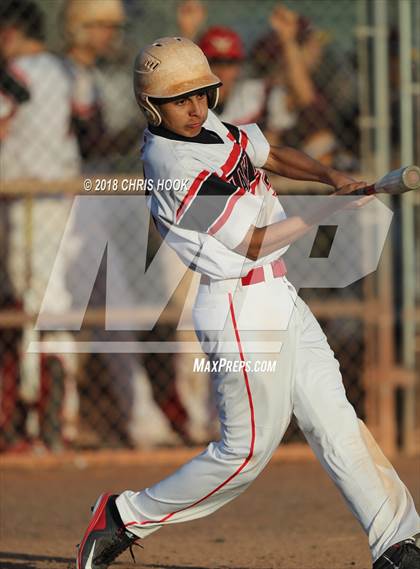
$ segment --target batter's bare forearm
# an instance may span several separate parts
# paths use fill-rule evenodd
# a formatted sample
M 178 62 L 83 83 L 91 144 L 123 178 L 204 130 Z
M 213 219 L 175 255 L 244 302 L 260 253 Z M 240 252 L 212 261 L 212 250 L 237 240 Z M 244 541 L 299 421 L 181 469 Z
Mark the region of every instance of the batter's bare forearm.
M 317 207 L 303 216 L 293 216 L 271 225 L 259 228 L 252 226 L 243 241 L 236 249 L 237 252 L 253 260 L 256 260 L 284 247 L 293 243 L 308 232 L 313 226 L 319 223 L 329 215 L 342 208 L 343 206 L 342 202 L 331 197 L 321 207 Z
M 311 228 L 317 225 L 330 215 L 348 205 L 344 201 L 335 198 L 338 195 L 343 195 L 350 194 L 354 191 L 362 187 L 366 186 L 366 182 L 352 182 L 325 199 L 321 205 L 314 204 L 313 208 L 308 208 L 303 215 L 289 217 L 282 221 L 263 227 L 258 228 L 254 226 L 250 228 L 247 234 L 235 251 L 253 260 L 263 257 L 283 248 L 284 247 L 293 243 L 308 232 Z M 371 199 L 371 197 L 365 197 L 361 199 L 356 198 L 352 205 L 354 207 L 361 207 Z
M 245 238 L 235 250 L 238 253 L 254 261 L 286 246 L 295 241 L 302 236 L 309 230 L 311 226 L 306 224 L 303 218 L 295 216 L 283 221 L 261 228 L 251 227 Z
M 313 181 L 327 184 L 337 188 L 352 181 L 348 176 L 331 168 L 329 168 L 300 151 L 289 147 L 279 147 L 271 146 L 268 159 L 264 166 L 264 169 L 287 178 L 306 181 Z

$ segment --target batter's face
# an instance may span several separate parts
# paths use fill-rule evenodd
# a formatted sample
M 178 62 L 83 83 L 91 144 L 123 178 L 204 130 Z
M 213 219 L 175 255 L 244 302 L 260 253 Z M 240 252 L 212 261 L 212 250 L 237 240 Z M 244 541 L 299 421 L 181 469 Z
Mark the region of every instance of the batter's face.
M 208 112 L 208 103 L 206 93 L 201 93 L 159 105 L 159 108 L 162 119 L 162 126 L 177 134 L 188 137 L 192 137 L 196 136 L 200 133 L 202 125 L 207 118 Z

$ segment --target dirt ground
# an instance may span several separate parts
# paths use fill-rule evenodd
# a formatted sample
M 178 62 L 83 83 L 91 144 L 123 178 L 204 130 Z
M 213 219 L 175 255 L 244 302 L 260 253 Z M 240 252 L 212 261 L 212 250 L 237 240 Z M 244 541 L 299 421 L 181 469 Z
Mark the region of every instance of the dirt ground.
M 212 516 L 190 523 L 176 524 L 159 531 L 144 542 L 144 550 L 136 549 L 137 566 L 133 564 L 128 552 L 123 555 L 115 566 L 120 569 L 138 568 L 175 569 L 345 569 L 371 569 L 371 564 L 366 539 L 335 488 L 315 460 L 296 461 L 273 461 L 246 493 Z M 15 466 L 1 469 L 0 552 L 0 568 L 5 569 L 74 569 L 75 545 L 80 539 L 90 517 L 89 506 L 103 490 L 119 492 L 125 489 L 139 489 L 151 484 L 174 470 L 175 466 L 162 465 L 88 466 L 75 462 L 51 468 L 19 468 Z M 394 461 L 402 478 L 410 489 L 418 506 L 420 506 L 420 460 L 402 458 Z

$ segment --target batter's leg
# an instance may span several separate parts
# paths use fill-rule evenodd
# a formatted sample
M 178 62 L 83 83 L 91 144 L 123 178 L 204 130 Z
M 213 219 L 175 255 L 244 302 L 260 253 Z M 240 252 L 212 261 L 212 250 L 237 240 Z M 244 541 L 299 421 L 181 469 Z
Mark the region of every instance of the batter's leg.
M 346 398 L 338 363 L 318 323 L 306 305 L 299 298 L 298 303 L 301 318 L 302 332 L 298 343 L 294 411 L 299 425 L 320 461 L 340 491 L 367 534 L 374 561 L 391 545 L 412 536 L 420 531 L 420 520 L 409 492 L 364 425 L 357 417 L 353 408 Z
M 213 379 L 222 435 L 221 441 L 210 444 L 205 451 L 158 484 L 139 492 L 125 491 L 116 500 L 118 509 L 127 529 L 142 538 L 166 524 L 188 521 L 210 514 L 242 493 L 262 470 L 278 445 L 290 421 L 292 405 L 291 394 L 295 371 L 295 359 L 293 355 L 295 341 L 293 333 L 288 334 L 288 339 L 279 354 L 247 354 L 242 343 L 242 333 L 238 330 L 235 313 L 235 303 L 228 294 L 217 297 L 217 302 L 223 302 L 226 306 L 230 305 L 225 329 L 218 333 L 208 332 L 201 334 L 201 340 L 213 344 L 215 348 L 211 356 L 212 362 L 218 362 L 222 358 L 237 364 L 242 361 L 252 362 L 263 357 L 277 360 L 276 370 L 262 373 L 248 372 L 244 369 L 237 371 L 221 371 Z M 203 307 L 202 316 L 204 321 L 217 312 L 216 299 L 212 299 L 213 313 L 207 306 Z M 221 353 L 220 347 L 225 342 L 235 343 L 237 352 L 233 354 Z M 264 298 L 266 311 L 273 310 L 270 299 Z M 258 333 L 252 333 L 253 340 L 258 340 Z M 256 310 L 255 304 L 249 308 L 252 314 Z M 297 327 L 292 321 L 291 330 Z M 245 316 L 242 305 L 242 318 Z M 198 321 L 201 313 L 198 309 Z

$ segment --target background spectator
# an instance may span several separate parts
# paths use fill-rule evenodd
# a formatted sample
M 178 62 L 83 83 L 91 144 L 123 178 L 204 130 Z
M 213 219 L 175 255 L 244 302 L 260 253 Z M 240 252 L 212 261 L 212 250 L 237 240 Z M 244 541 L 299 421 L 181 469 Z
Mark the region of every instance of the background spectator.
M 108 159 L 114 152 L 134 147 L 133 131 L 137 139 L 139 132 L 139 121 L 120 131 L 109 129 L 105 119 L 103 92 L 106 82 L 98 67 L 99 62 L 114 58 L 121 44 L 123 28 L 126 18 L 122 0 L 68 0 L 64 7 L 64 26 L 66 33 L 66 64 L 73 86 L 73 122 L 86 172 L 108 172 L 111 166 Z M 190 442 L 187 431 L 187 414 L 177 392 L 174 355 L 156 354 L 152 365 L 147 355 L 142 359 L 150 381 L 151 391 L 144 386 L 145 376 L 137 354 L 124 354 L 106 353 L 91 357 L 86 364 L 87 377 L 83 385 L 82 414 L 90 424 L 99 423 L 90 417 L 98 411 L 97 405 L 84 409 L 84 404 L 93 399 L 89 376 L 99 373 L 116 412 L 111 417 L 108 412 L 101 413 L 103 421 L 112 421 L 116 442 L 128 445 L 161 443 L 173 441 L 161 413 L 184 441 Z M 70 279 L 87 271 L 82 264 L 94 256 L 95 241 L 100 240 L 106 242 L 111 235 L 112 246 L 119 252 L 117 258 L 121 292 L 121 308 L 131 297 L 141 305 L 141 294 L 136 288 L 137 277 L 133 272 L 133 260 L 148 248 L 148 243 L 139 243 L 136 236 L 141 234 L 140 220 L 133 210 L 130 196 L 116 202 L 111 197 L 101 196 L 83 204 L 83 210 L 75 217 L 74 236 L 84 236 L 80 246 L 85 255 L 76 257 L 68 270 Z M 91 301 L 91 305 L 103 307 L 106 301 L 106 264 L 102 262 Z M 97 329 L 92 332 L 96 341 L 136 341 L 136 334 L 129 332 L 107 332 Z M 155 330 L 147 334 L 147 341 L 170 339 L 175 333 L 174 326 L 156 326 Z M 98 222 L 91 225 L 91 232 L 86 232 L 87 220 L 90 216 Z M 134 415 L 136 404 L 142 405 L 143 413 Z M 156 287 L 162 286 L 165 280 L 163 272 L 169 268 L 162 265 L 162 280 Z M 97 432 L 103 435 L 108 431 L 97 424 Z M 150 412 L 155 418 L 150 422 Z M 137 399 L 141 390 L 141 402 Z
M 47 50 L 45 43 L 44 15 L 33 0 L 9 0 L 2 3 L 0 10 L 0 54 L 9 75 L 9 82 L 2 83 L 0 97 L 7 102 L 7 128 L 3 128 L 0 149 L 0 176 L 2 180 L 26 179 L 37 180 L 57 180 L 78 176 L 80 164 L 76 138 L 71 131 L 71 86 L 58 58 Z M 64 226 L 70 207 L 69 199 L 61 197 L 37 197 L 31 206 L 32 224 L 28 238 L 27 210 L 23 199 L 13 199 L 3 215 L 6 224 L 3 262 L 11 284 L 8 305 L 22 306 L 30 313 L 38 313 L 54 261 L 61 236 L 55 225 Z M 48 444 L 59 445 L 61 440 L 60 426 L 57 420 L 62 411 L 62 401 L 51 402 L 49 387 L 52 359 L 60 364 L 55 366 L 54 377 L 58 389 L 63 390 L 65 381 L 69 390 L 74 389 L 75 357 L 48 358 L 24 354 L 15 367 L 16 379 L 21 375 L 21 383 L 14 396 L 21 394 L 32 402 L 37 401 L 41 435 Z M 69 296 L 65 284 L 65 272 L 58 267 L 51 285 L 54 289 L 53 302 L 44 308 L 50 313 L 67 308 Z M 51 404 L 54 406 L 54 432 L 44 432 L 41 411 Z M 26 350 L 29 341 L 39 338 L 30 325 L 24 329 L 23 349 Z M 18 334 L 10 345 L 11 353 L 16 357 L 20 351 L 17 344 Z M 72 341 L 68 333 L 60 333 L 61 340 Z M 41 382 L 39 386 L 35 371 L 41 368 Z M 29 272 L 25 265 L 26 259 L 30 260 Z M 56 231 L 49 231 L 50 224 L 54 225 Z M 14 83 L 10 90 L 10 79 Z
M 209 60 L 212 70 L 222 80 L 218 105 L 215 110 L 221 119 L 237 125 L 256 122 L 262 127 L 269 140 L 274 143 L 288 143 L 295 146 L 303 145 L 305 150 L 314 157 L 328 161 L 336 145 L 335 138 L 328 124 L 327 106 L 311 77 L 311 71 L 318 65 L 322 51 L 321 35 L 316 33 L 309 21 L 280 4 L 273 9 L 269 17 L 269 21 L 272 31 L 257 42 L 252 51 L 252 58 L 258 78 L 245 77 L 245 50 L 240 36 L 233 29 L 223 26 L 212 26 L 199 38 L 198 43 Z M 202 4 L 196 0 L 189 0 L 178 7 L 177 20 L 181 34 L 194 39 L 205 20 L 207 12 Z
M 119 121 L 112 118 L 112 130 L 109 126 L 109 114 L 105 105 L 107 78 L 121 94 L 127 89 L 123 74 L 114 74 L 111 80 L 101 67 L 107 69 L 109 62 L 120 56 L 125 20 L 124 6 L 122 0 L 70 0 L 65 3 L 62 15 L 66 47 L 65 64 L 71 78 L 73 87 L 73 127 L 78 139 L 85 171 L 108 171 L 116 166 L 111 159 L 118 153 L 130 152 L 138 137 L 138 120 L 133 124 L 129 115 Z M 124 103 L 130 113 L 130 104 L 125 101 L 113 109 L 113 114 L 120 118 L 120 110 Z
M 333 153 L 337 145 L 336 138 L 331 128 L 331 109 L 322 93 L 316 86 L 312 77 L 314 70 L 320 63 L 323 49 L 324 35 L 313 28 L 309 20 L 279 4 L 272 12 L 270 18 L 271 31 L 258 40 L 252 50 L 252 58 L 258 75 L 264 78 L 269 92 L 275 88 L 281 91 L 284 111 L 283 115 L 285 119 L 281 124 L 278 119 L 278 113 L 274 112 L 266 118 L 264 126 L 269 137 L 273 142 L 299 147 L 313 157 L 324 162 L 331 163 Z

